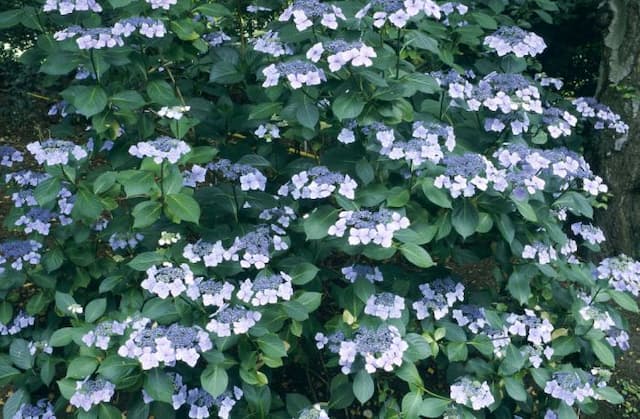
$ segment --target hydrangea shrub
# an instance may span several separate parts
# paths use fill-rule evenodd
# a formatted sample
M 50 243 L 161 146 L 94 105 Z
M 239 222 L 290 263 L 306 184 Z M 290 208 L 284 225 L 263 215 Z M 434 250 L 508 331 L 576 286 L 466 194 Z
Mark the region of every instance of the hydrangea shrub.
M 622 310 L 639 311 L 640 263 L 624 255 L 597 260 L 602 231 L 592 224 L 593 208 L 606 205 L 607 187 L 581 155 L 582 147 L 600 131 L 622 136 L 629 128 L 612 110 L 591 98 L 567 98 L 561 94 L 562 81 L 544 74 L 535 59 L 547 46 L 529 27 L 533 17 L 549 21 L 557 6 L 547 0 L 448 2 L 425 0 L 208 2 L 204 0 L 48 0 L 0 14 L 1 27 L 20 23 L 42 31 L 37 43 L 22 59 L 39 67 L 61 91 L 48 116 L 55 122 L 46 137 L 30 139 L 24 150 L 1 146 L 2 186 L 14 205 L 3 221 L 11 236 L 0 242 L 0 383 L 9 395 L 2 410 L 5 418 L 209 418 L 445 417 L 450 418 L 575 418 L 596 413 L 599 400 L 620 404 L 622 396 L 607 384 L 617 355 L 630 347 Z M 487 272 L 469 269 L 484 259 Z

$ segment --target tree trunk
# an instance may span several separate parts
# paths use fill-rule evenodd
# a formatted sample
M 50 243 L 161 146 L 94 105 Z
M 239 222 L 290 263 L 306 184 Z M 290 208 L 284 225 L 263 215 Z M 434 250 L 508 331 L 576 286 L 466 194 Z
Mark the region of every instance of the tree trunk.
M 617 112 L 630 127 L 628 134 L 611 138 L 603 138 L 593 145 L 592 163 L 596 172 L 603 177 L 613 195 L 608 204 L 608 209 L 599 211 L 596 215 L 597 224 L 603 228 L 608 240 L 604 250 L 610 254 L 625 253 L 630 256 L 640 257 L 640 120 L 639 116 L 640 112 L 640 3 L 636 0 L 609 0 L 612 17 L 606 37 L 597 95 L 601 101 Z

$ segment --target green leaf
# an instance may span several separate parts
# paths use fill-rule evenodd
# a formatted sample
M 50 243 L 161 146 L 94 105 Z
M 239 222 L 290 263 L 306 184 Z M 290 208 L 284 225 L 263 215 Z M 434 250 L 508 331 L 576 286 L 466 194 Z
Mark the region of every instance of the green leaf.
M 257 339 L 258 345 L 263 353 L 268 356 L 272 358 L 278 358 L 287 356 L 287 355 L 284 343 L 279 337 L 278 335 L 271 333 L 262 336 Z
M 322 293 L 318 292 L 308 292 L 304 291 L 294 300 L 304 305 L 309 313 L 314 311 L 320 306 L 322 299 Z
M 304 262 L 297 264 L 290 270 L 289 274 L 292 279 L 292 283 L 296 285 L 302 285 L 306 284 L 314 279 L 319 271 L 319 269 L 313 264 Z
M 24 370 L 30 370 L 33 366 L 34 360 L 34 356 L 30 354 L 29 346 L 29 342 L 23 339 L 16 339 L 11 342 L 9 350 L 9 354 L 12 361 L 15 366 Z
M 160 264 L 165 261 L 164 256 L 155 252 L 145 252 L 139 254 L 130 261 L 127 265 L 132 269 L 139 271 L 145 271 L 152 266 Z
M 244 76 L 233 63 L 226 61 L 218 61 L 211 66 L 209 81 L 222 84 L 231 84 L 241 82 L 244 78 Z
M 76 201 L 73 207 L 72 215 L 90 219 L 96 219 L 103 211 L 104 207 L 95 195 L 87 189 L 81 186 L 78 191 L 76 197 Z
M 447 345 L 446 350 L 447 356 L 450 362 L 458 362 L 465 361 L 468 356 L 468 350 L 466 342 L 451 342 Z
M 412 362 L 414 362 L 425 359 L 432 355 L 431 347 L 424 337 L 418 334 L 414 333 L 408 333 L 404 339 L 408 343 L 409 347 L 405 352 L 404 357 Z
M 424 194 L 427 199 L 436 205 L 443 208 L 452 208 L 451 199 L 449 195 L 445 190 L 437 188 L 433 185 L 433 178 L 425 178 L 422 184 L 422 189 Z
M 0 29 L 5 29 L 19 24 L 25 12 L 25 9 L 11 9 L 13 10 L 8 10 L 0 13 Z M 10 416 L 5 416 L 6 417 L 12 417 Z
M 361 404 L 365 403 L 373 396 L 374 390 L 374 383 L 372 378 L 370 374 L 366 372 L 366 370 L 362 369 L 354 376 L 353 388 L 353 392 L 355 396 Z
M 403 380 L 412 385 L 419 386 L 423 386 L 423 381 L 416 367 L 414 362 L 404 362 L 399 369 L 395 370 L 395 375 L 399 378 Z
M 596 387 L 595 392 L 608 402 L 612 404 L 621 404 L 625 401 L 622 395 L 612 387 L 604 386 L 606 387 Z
M 412 46 L 416 48 L 423 49 L 437 54 L 440 52 L 438 46 L 438 42 L 433 38 L 427 35 L 423 32 L 419 30 L 410 30 L 406 32 L 406 44 Z
M 319 119 L 319 113 L 317 105 L 310 98 L 305 95 L 302 95 L 300 100 L 296 104 L 296 119 L 301 125 L 310 129 L 314 129 Z
M 410 392 L 405 395 L 402 400 L 402 408 L 403 418 L 411 419 L 418 418 L 421 412 L 423 400 L 421 394 L 417 392 Z
M 609 289 L 608 293 L 616 303 L 622 308 L 628 311 L 635 313 L 639 312 L 638 304 L 636 302 L 631 296 L 626 293 L 618 291 L 610 290 Z
M 274 115 L 279 113 L 282 109 L 282 103 L 278 102 L 266 102 L 253 106 L 249 115 L 248 119 L 252 120 L 263 119 L 270 119 Z
M 80 114 L 86 117 L 90 117 L 102 111 L 106 107 L 108 100 L 108 96 L 101 86 L 95 86 L 72 86 L 68 88 L 61 93 L 62 97 L 74 106 Z
M 77 304 L 74 298 L 69 294 L 58 292 L 56 292 L 55 297 L 56 306 L 58 310 L 68 315 L 76 315 L 70 311 L 70 307 Z
M 348 119 L 356 119 L 362 112 L 366 103 L 357 95 L 352 93 L 345 93 L 334 100 L 332 107 L 333 112 L 336 117 L 341 120 Z
M 466 238 L 473 234 L 476 230 L 480 221 L 478 211 L 471 201 L 464 199 L 462 200 L 457 200 L 453 206 L 452 217 L 451 221 L 454 228 L 463 238 Z
M 58 196 L 58 194 L 61 188 L 61 182 L 57 177 L 53 177 L 38 184 L 33 193 L 35 198 L 39 205 L 43 206 L 50 202 L 54 201 Z
M 438 83 L 433 77 L 426 74 L 418 73 L 410 73 L 401 79 L 410 86 L 414 88 L 418 91 L 429 94 L 438 91 L 439 87 Z
M 497 23 L 495 19 L 488 15 L 480 12 L 473 12 L 471 15 L 480 26 L 485 29 L 490 29 L 492 30 L 497 29 Z
M 447 400 L 436 398 L 427 398 L 424 399 L 420 408 L 420 415 L 429 418 L 437 418 L 441 417 L 447 408 L 451 403 L 449 400 Z
M 507 288 L 511 294 L 520 304 L 524 304 L 528 301 L 531 296 L 530 278 L 522 272 L 515 270 L 510 276 L 507 284 Z
M 15 378 L 21 374 L 19 370 L 11 366 L 3 360 L 3 362 L 0 362 L 0 385 L 5 385 L 11 382 Z
M 89 323 L 93 323 L 100 317 L 103 315 L 106 309 L 107 301 L 104 297 L 100 299 L 96 299 L 88 303 L 85 309 L 85 321 Z
M 217 3 L 213 4 L 209 3 L 197 7 L 193 10 L 204 15 L 216 18 L 224 16 L 232 16 L 232 13 L 227 8 L 222 5 Z
M 144 195 L 148 194 L 153 187 L 155 187 L 155 181 L 153 173 L 141 170 L 126 170 L 128 171 L 123 171 L 117 174 L 117 182 L 123 185 L 127 197 Z
M 112 104 L 122 110 L 135 110 L 140 108 L 144 106 L 146 102 L 144 98 L 137 91 L 131 90 L 126 90 L 118 93 L 112 96 L 111 99 Z
M 83 356 L 79 356 L 71 360 L 67 368 L 67 378 L 82 379 L 91 376 L 98 367 L 98 362 L 95 357 Z
M 133 379 L 137 381 L 139 375 L 135 372 L 139 370 L 139 362 L 137 359 L 125 358 L 115 355 L 109 355 L 101 363 L 98 372 L 101 376 L 120 387 L 122 384 L 126 384 Z
M 162 206 L 159 202 L 155 201 L 146 201 L 138 203 L 132 210 L 132 216 L 134 217 L 134 221 L 133 228 L 143 228 L 147 227 L 151 225 L 160 218 L 162 211 Z
M 427 251 L 419 245 L 411 243 L 405 243 L 400 247 L 400 251 L 405 258 L 410 262 L 415 265 L 422 268 L 428 268 L 435 265 L 431 257 Z
M 67 345 L 71 343 L 73 337 L 72 333 L 74 329 L 71 327 L 64 327 L 54 331 L 49 340 L 49 344 L 53 347 L 62 347 Z
M 115 172 L 108 171 L 108 172 L 103 173 L 94 180 L 93 185 L 93 191 L 96 195 L 107 191 L 115 184 L 116 180 L 116 176 Z
M 536 213 L 532 206 L 526 201 L 522 201 L 512 196 L 512 201 L 515 205 L 519 213 L 527 220 L 533 222 L 537 222 L 538 220 Z
M 146 91 L 152 101 L 159 105 L 164 106 L 171 106 L 180 104 L 179 100 L 175 96 L 173 89 L 170 84 L 163 80 L 155 80 L 148 83 Z
M 147 373 L 144 383 L 144 389 L 154 400 L 164 402 L 170 404 L 172 403 L 172 397 L 174 390 L 174 386 L 170 377 L 159 368 L 155 368 Z
M 98 419 L 122 419 L 123 415 L 116 407 L 109 404 L 101 403 L 98 408 Z
M 357 162 L 355 167 L 356 173 L 365 186 L 369 184 L 375 179 L 375 175 L 373 167 L 367 160 L 363 158 Z
M 522 369 L 524 365 L 526 360 L 520 351 L 520 349 L 512 344 L 509 344 L 506 349 L 506 354 L 499 368 L 500 374 L 505 375 L 510 375 L 514 374 L 518 372 Z
M 610 345 L 602 340 L 598 339 L 591 339 L 590 341 L 591 347 L 594 353 L 599 360 L 605 365 L 609 367 L 615 367 L 615 357 Z
M 200 214 L 200 207 L 197 201 L 191 196 L 184 194 L 170 194 L 165 197 L 166 212 L 169 217 L 178 222 L 183 221 L 181 220 L 192 222 L 197 224 L 199 222 Z
M 329 227 L 335 222 L 339 210 L 326 206 L 317 209 L 308 216 L 303 222 L 304 230 L 308 240 L 318 240 L 327 236 Z
M 2 412 L 4 418 L 14 418 L 22 405 L 28 402 L 29 398 L 29 395 L 24 389 L 20 388 L 13 393 L 6 401 L 4 404 Z
M 332 380 L 330 386 L 330 395 L 329 406 L 333 409 L 342 409 L 351 405 L 354 399 L 353 389 L 351 383 L 349 383 L 348 377 L 338 373 Z
M 511 398 L 518 401 L 525 402 L 527 399 L 527 393 L 521 379 L 516 378 L 512 377 L 505 377 L 505 387 L 507 392 Z
M 228 375 L 225 369 L 220 366 L 209 365 L 202 373 L 200 377 L 201 384 L 204 389 L 214 397 L 218 397 L 220 395 L 226 390 L 228 383 Z

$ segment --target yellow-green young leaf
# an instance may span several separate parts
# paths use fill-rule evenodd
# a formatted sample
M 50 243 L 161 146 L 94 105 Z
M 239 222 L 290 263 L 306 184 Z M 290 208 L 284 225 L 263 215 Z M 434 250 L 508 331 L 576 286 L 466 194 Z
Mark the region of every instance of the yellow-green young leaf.
M 197 201 L 191 196 L 184 194 L 170 194 L 165 197 L 165 210 L 168 217 L 178 222 L 183 221 L 181 220 L 192 222 L 197 224 L 199 222 L 200 214 L 200 207 Z

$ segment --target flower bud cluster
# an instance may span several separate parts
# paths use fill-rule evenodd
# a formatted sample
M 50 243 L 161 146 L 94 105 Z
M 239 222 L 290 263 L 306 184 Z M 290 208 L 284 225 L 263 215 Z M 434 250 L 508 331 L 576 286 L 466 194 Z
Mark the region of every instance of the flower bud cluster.
M 297 89 L 303 86 L 313 86 L 320 85 L 326 78 L 324 71 L 313 64 L 302 60 L 296 60 L 284 63 L 272 64 L 262 70 L 265 80 L 262 86 L 267 87 L 277 86 L 281 77 L 285 77 L 289 82 L 292 89 Z
M 147 277 L 141 283 L 141 287 L 151 293 L 159 296 L 160 298 L 165 299 L 170 295 L 177 297 L 187 290 L 187 286 L 194 284 L 194 276 L 189 266 L 184 263 L 178 266 L 173 266 L 170 262 L 166 262 L 160 267 L 153 266 L 146 270 Z
M 90 331 L 82 336 L 82 342 L 88 347 L 96 347 L 104 350 L 108 349 L 112 336 L 123 336 L 129 323 L 130 322 L 105 321 L 98 324 L 95 329 Z
M 290 45 L 287 44 L 280 41 L 278 32 L 269 30 L 262 35 L 251 40 L 254 50 L 260 52 L 276 57 L 287 55 L 292 55 L 294 52 Z
M 344 66 L 349 63 L 356 68 L 361 66 L 368 67 L 373 65 L 372 57 L 376 59 L 377 55 L 373 48 L 368 46 L 361 42 L 349 42 L 342 40 L 334 40 L 326 43 L 319 42 L 315 44 L 307 51 L 306 58 L 315 63 L 316 63 L 322 58 L 322 54 L 326 52 L 331 53 L 327 57 L 330 71 L 334 72 L 338 71 Z
M 170 163 L 175 164 L 180 160 L 180 158 L 190 152 L 191 148 L 183 141 L 173 138 L 165 136 L 161 136 L 151 141 L 144 141 L 131 146 L 129 149 L 129 154 L 141 159 L 147 157 L 153 158 L 154 163 L 160 164 L 166 160 Z
M 320 24 L 327 28 L 335 30 L 338 26 L 338 19 L 347 20 L 339 7 L 322 3 L 318 0 L 295 0 L 292 4 L 285 9 L 279 17 L 278 20 L 282 22 L 288 22 L 292 17 L 298 31 L 303 31 L 314 25 L 314 20 L 320 19 Z
M 377 28 L 383 27 L 388 20 L 396 28 L 403 28 L 411 17 L 417 16 L 418 14 L 423 13 L 428 17 L 432 17 L 436 19 L 441 19 L 441 9 L 438 4 L 431 0 L 372 0 L 356 13 L 356 19 L 361 19 L 368 14 L 370 10 L 374 9 L 373 20 L 373 26 Z
M 13 419 L 56 419 L 56 417 L 53 405 L 46 399 L 41 399 L 35 404 L 23 403 L 19 408 L 12 418 Z
M 79 49 L 84 50 L 109 48 L 120 47 L 124 46 L 124 39 L 130 37 L 136 30 L 140 35 L 150 38 L 161 38 L 165 36 L 167 32 L 165 27 L 162 21 L 150 18 L 140 17 L 133 17 L 116 22 L 113 27 L 83 28 L 79 26 L 71 26 L 55 33 L 53 37 L 58 41 L 62 41 L 75 38 L 76 43 Z
M 599 244 L 605 241 L 604 233 L 601 229 L 591 224 L 587 224 L 580 222 L 575 223 L 571 224 L 571 231 L 576 235 L 580 236 L 589 243 L 593 245 Z
M 162 362 L 165 366 L 174 366 L 177 361 L 183 361 L 192 368 L 197 364 L 201 353 L 209 351 L 212 347 L 212 343 L 207 332 L 197 326 L 189 327 L 180 325 L 176 323 L 169 326 L 152 326 L 150 319 L 144 319 L 133 324 L 133 330 L 124 344 L 119 347 L 118 355 L 128 358 L 137 359 L 141 364 L 141 369 L 146 370 L 159 367 Z
M 576 117 L 567 111 L 556 107 L 544 108 L 542 121 L 546 126 L 547 130 L 553 139 L 570 135 L 572 127 L 575 127 L 578 121 Z
M 275 220 L 275 224 L 270 225 L 276 233 L 284 235 L 285 233 L 284 228 L 288 228 L 291 222 L 297 219 L 297 217 L 294 211 L 291 207 L 287 206 L 281 207 L 276 207 L 263 210 L 259 215 L 259 219 L 266 221 L 271 221 Z
M 396 141 L 394 131 L 380 131 L 376 134 L 376 138 L 382 146 L 380 154 L 388 157 L 392 160 L 404 159 L 414 168 L 419 166 L 427 161 L 437 164 L 445 157 L 441 146 L 439 140 L 443 142 L 446 148 L 449 152 L 453 151 L 456 143 L 454 131 L 452 127 L 438 122 L 429 122 L 415 121 L 413 125 L 412 139 L 408 141 Z
M 14 163 L 18 163 L 23 161 L 23 154 L 19 151 L 13 147 L 4 145 L 0 145 L 0 166 L 12 167 Z
M 260 272 L 254 281 L 247 279 L 241 283 L 240 288 L 237 294 L 238 299 L 246 303 L 250 303 L 254 307 L 277 303 L 279 299 L 286 301 L 290 300 L 293 295 L 292 278 L 284 272 L 277 274 L 271 274 Z
M 364 327 L 359 328 L 356 332 L 352 340 L 345 339 L 340 342 L 337 353 L 339 354 L 339 364 L 342 368 L 342 374 L 349 374 L 357 357 L 361 357 L 364 362 L 364 368 L 369 374 L 374 373 L 378 368 L 388 372 L 402 365 L 404 352 L 408 349 L 408 344 L 402 338 L 397 328 L 393 326 L 383 325 L 376 329 L 371 329 Z
M 391 247 L 394 232 L 408 228 L 410 224 L 409 220 L 399 213 L 383 208 L 376 212 L 372 212 L 367 210 L 353 211 L 344 211 L 340 212 L 339 217 L 335 224 L 331 225 L 328 230 L 328 234 L 337 237 L 343 237 L 348 227 L 349 231 L 348 243 L 353 246 L 361 244 L 365 245 L 372 243 L 379 245 L 386 248 Z
M 210 163 L 207 165 L 207 169 L 217 173 L 221 177 L 226 180 L 235 182 L 239 180 L 241 190 L 246 191 L 255 190 L 264 191 L 266 187 L 266 177 L 258 170 L 250 165 L 237 163 L 233 164 L 228 159 L 222 159 L 215 163 Z
M 373 316 L 377 317 L 383 320 L 402 318 L 402 312 L 405 308 L 405 299 L 397 295 L 387 292 L 376 294 L 370 296 L 367 301 L 364 309 L 364 313 Z
M 220 307 L 224 306 L 232 298 L 232 294 L 235 288 L 232 284 L 225 281 L 204 280 L 203 278 L 197 277 L 188 287 L 186 293 L 189 298 L 195 301 L 202 299 L 202 304 L 205 306 L 210 306 L 212 305 Z
M 227 337 L 232 335 L 238 335 L 246 333 L 262 318 L 261 312 L 249 310 L 244 307 L 237 305 L 227 305 L 212 316 L 212 318 L 205 328 L 219 337 Z
M 87 412 L 94 406 L 104 402 L 107 403 L 111 400 L 115 392 L 115 385 L 107 380 L 99 378 L 95 380 L 86 379 L 83 381 L 76 381 L 76 390 L 69 400 L 70 404 Z
M 437 279 L 432 283 L 421 284 L 419 288 L 423 296 L 420 300 L 415 301 L 412 306 L 416 313 L 417 320 L 421 320 L 430 317 L 432 311 L 435 320 L 441 319 L 449 313 L 449 309 L 458 301 L 464 301 L 464 292 L 465 288 L 463 284 L 455 281 L 449 277 Z
M 382 273 L 377 266 L 366 265 L 362 264 L 356 264 L 354 265 L 348 266 L 341 269 L 341 272 L 344 276 L 349 282 L 354 283 L 359 279 L 363 279 L 368 281 L 372 283 L 377 282 L 383 282 L 383 277 Z
M 25 329 L 30 326 L 33 326 L 35 323 L 35 318 L 27 314 L 23 311 L 20 311 L 12 320 L 11 322 L 6 325 L 0 322 L 0 336 L 14 335 Z
M 67 165 L 71 156 L 77 161 L 87 157 L 88 153 L 84 148 L 68 141 L 50 138 L 40 142 L 40 141 L 29 143 L 26 148 L 33 156 L 40 165 L 44 164 L 48 166 L 61 165 Z
M 57 11 L 61 15 L 65 15 L 73 13 L 75 11 L 90 11 L 95 13 L 99 13 L 103 11 L 101 5 L 94 0 L 46 0 L 42 10 L 45 12 Z
M 488 384 L 486 381 L 482 382 L 477 381 L 465 376 L 458 379 L 455 383 L 450 386 L 450 396 L 453 401 L 459 404 L 465 405 L 470 407 L 474 410 L 480 410 L 493 404 L 495 401 Z
M 173 106 L 169 107 L 164 105 L 157 113 L 158 116 L 163 117 L 170 119 L 179 120 L 183 117 L 186 112 L 190 111 L 191 107 L 189 106 Z
M 202 39 L 210 45 L 211 47 L 215 47 L 223 44 L 227 41 L 231 41 L 231 37 L 226 34 L 225 32 L 221 31 L 216 31 L 202 35 Z
M 461 196 L 468 197 L 474 196 L 477 190 L 486 191 L 492 182 L 493 189 L 502 193 L 507 188 L 508 184 L 506 180 L 504 171 L 499 170 L 486 158 L 480 154 L 472 153 L 466 153 L 462 155 L 448 155 L 444 157 L 443 162 L 445 169 L 444 174 L 437 176 L 434 180 L 434 185 L 436 188 L 449 190 L 450 195 L 454 198 Z
M 0 274 L 4 272 L 6 263 L 10 262 L 12 268 L 19 271 L 23 269 L 25 263 L 32 265 L 36 265 L 40 263 L 41 255 L 39 252 L 42 247 L 42 244 L 34 240 L 11 240 L 0 244 Z
M 290 195 L 294 200 L 305 199 L 321 199 L 329 197 L 337 188 L 337 193 L 348 199 L 354 199 L 357 183 L 348 175 L 344 175 L 340 173 L 331 171 L 323 166 L 316 166 L 293 175 L 290 181 L 281 186 L 277 195 L 284 196 Z
M 607 281 L 615 290 L 623 292 L 628 292 L 637 297 L 640 293 L 640 263 L 624 254 L 616 257 L 607 258 L 601 261 L 596 270 L 595 274 L 598 279 Z
M 543 39 L 534 33 L 526 31 L 516 26 L 501 27 L 491 35 L 485 37 L 483 44 L 496 51 L 497 55 L 501 57 L 507 54 L 512 53 L 519 57 L 529 56 L 533 57 L 541 53 L 546 49 L 546 45 Z
M 564 401 L 567 405 L 571 406 L 577 401 L 582 402 L 587 398 L 596 395 L 592 386 L 593 377 L 590 374 L 583 372 L 579 374 L 575 371 L 559 371 L 552 374 L 552 379 L 545 384 L 544 392 L 554 398 Z
M 595 129 L 600 130 L 607 128 L 611 129 L 620 134 L 624 134 L 628 132 L 629 126 L 623 122 L 619 114 L 614 113 L 608 106 L 599 103 L 595 98 L 581 97 L 574 100 L 572 103 L 583 118 L 592 121 Z
M 557 253 L 553 246 L 538 241 L 530 245 L 528 244 L 524 246 L 521 257 L 525 259 L 537 260 L 537 263 L 541 265 L 549 264 L 553 261 L 557 260 Z
M 326 411 L 319 406 L 321 405 L 316 404 L 311 407 L 303 409 L 298 415 L 295 419 L 330 419 L 330 418 Z
M 116 232 L 111 235 L 109 239 L 109 245 L 113 251 L 129 249 L 132 250 L 144 239 L 144 235 L 140 233 L 128 232 Z

